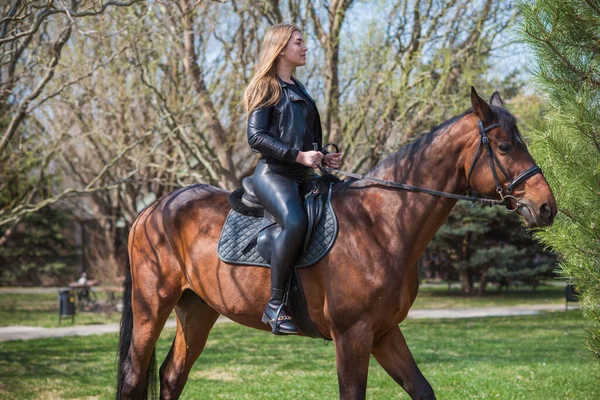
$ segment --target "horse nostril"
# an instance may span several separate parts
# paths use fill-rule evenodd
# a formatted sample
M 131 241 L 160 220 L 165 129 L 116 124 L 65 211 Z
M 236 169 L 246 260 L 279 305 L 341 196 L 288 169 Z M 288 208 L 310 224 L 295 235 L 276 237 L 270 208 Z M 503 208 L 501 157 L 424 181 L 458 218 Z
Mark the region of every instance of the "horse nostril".
M 546 203 L 544 203 L 540 208 L 540 209 L 539 213 L 542 218 L 546 220 L 551 220 L 552 218 L 552 210 L 550 206 Z

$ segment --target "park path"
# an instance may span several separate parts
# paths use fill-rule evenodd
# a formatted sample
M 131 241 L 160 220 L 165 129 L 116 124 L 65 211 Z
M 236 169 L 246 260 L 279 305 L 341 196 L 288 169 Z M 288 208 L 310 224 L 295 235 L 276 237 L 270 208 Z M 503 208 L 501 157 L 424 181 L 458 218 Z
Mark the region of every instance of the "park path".
M 51 293 L 56 294 L 59 289 L 69 288 L 64 286 L 62 287 L 0 287 L 0 294 L 28 294 Z M 421 283 L 418 288 L 446 288 L 450 291 L 450 287 L 445 283 Z M 561 280 L 553 280 L 542 283 L 545 285 L 563 287 L 565 286 L 565 282 Z M 102 291 L 108 288 L 101 286 L 96 286 L 91 290 L 96 291 Z M 114 290 L 116 287 L 109 287 L 108 289 Z
M 409 311 L 408 318 L 415 319 L 456 318 L 471 318 L 505 316 L 535 315 L 541 312 L 550 312 L 561 311 L 565 309 L 564 305 L 553 305 L 528 305 L 504 307 L 455 308 L 449 309 L 414 309 Z M 119 323 L 111 323 L 109 324 L 87 325 L 71 326 L 55 328 L 47 328 L 27 326 L 14 326 L 0 327 L 0 342 L 16 340 L 27 340 L 71 336 L 83 336 L 119 332 Z M 176 326 L 176 321 L 172 319 L 167 321 L 165 327 L 172 328 Z M 224 317 L 220 317 L 216 323 L 233 322 Z M 577 305 L 573 305 L 568 308 L 577 308 Z

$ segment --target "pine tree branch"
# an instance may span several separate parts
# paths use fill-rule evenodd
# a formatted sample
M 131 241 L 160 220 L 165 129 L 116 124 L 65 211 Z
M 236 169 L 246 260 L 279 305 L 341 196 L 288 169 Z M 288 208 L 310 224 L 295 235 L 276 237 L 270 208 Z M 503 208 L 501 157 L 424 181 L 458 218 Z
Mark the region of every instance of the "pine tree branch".
M 564 208 L 560 208 L 559 210 L 562 214 L 566 216 L 573 222 L 578 225 L 579 225 L 580 229 L 585 230 L 589 232 L 593 232 L 595 235 L 597 240 L 600 241 L 600 235 L 598 235 L 598 231 L 593 227 L 589 230 L 584 221 L 578 218 L 572 213 L 568 210 Z M 592 253 L 589 254 L 593 254 L 593 251 Z
M 597 2 L 593 2 L 589 0 L 584 0 L 589 7 L 593 9 L 596 13 L 600 14 L 600 8 Z
M 544 43 L 563 63 L 571 72 L 577 76 L 579 76 L 581 81 L 587 81 L 596 88 L 600 88 L 600 82 L 592 78 L 588 73 L 584 73 L 576 68 L 556 47 L 547 37 L 538 37 L 528 29 L 525 29 L 525 33 L 535 40 Z M 536 13 L 535 17 L 537 22 L 540 27 L 544 26 L 540 20 L 538 15 Z

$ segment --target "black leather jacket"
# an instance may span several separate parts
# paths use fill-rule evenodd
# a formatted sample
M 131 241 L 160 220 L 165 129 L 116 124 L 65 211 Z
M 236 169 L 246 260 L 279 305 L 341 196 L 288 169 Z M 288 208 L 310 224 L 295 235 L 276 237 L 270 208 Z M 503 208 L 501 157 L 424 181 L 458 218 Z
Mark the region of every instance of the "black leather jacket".
M 247 127 L 248 143 L 254 151 L 286 163 L 294 164 L 298 153 L 302 150 L 304 134 L 306 130 L 307 108 L 305 101 L 290 89 L 285 81 L 279 79 L 282 89 L 282 96 L 278 103 L 269 107 L 259 107 L 249 115 Z M 319 149 L 322 150 L 322 133 L 320 117 L 317 110 L 317 125 L 315 133 Z M 308 94 L 304 86 L 296 79 L 292 77 L 292 79 L 304 94 L 315 104 L 314 99 Z

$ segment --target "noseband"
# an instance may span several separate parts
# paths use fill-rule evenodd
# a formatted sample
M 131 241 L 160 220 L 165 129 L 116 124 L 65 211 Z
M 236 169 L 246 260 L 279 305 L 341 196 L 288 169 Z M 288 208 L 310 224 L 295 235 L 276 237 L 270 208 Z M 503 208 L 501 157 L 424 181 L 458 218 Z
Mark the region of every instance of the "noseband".
M 319 166 L 322 172 L 331 172 L 338 173 L 359 179 L 362 179 L 398 189 L 444 197 L 460 200 L 464 200 L 484 205 L 504 205 L 508 211 L 516 211 L 521 205 L 518 199 L 512 194 L 514 189 L 527 179 L 537 174 L 542 172 L 541 168 L 534 164 L 534 165 L 511 180 L 509 176 L 491 149 L 487 132 L 500 126 L 499 124 L 494 124 L 484 128 L 483 123 L 478 118 L 478 124 L 481 138 L 477 150 L 470 167 L 467 180 L 468 184 L 467 192 L 476 195 L 461 195 L 424 188 L 401 183 L 374 178 L 365 176 L 365 174 L 358 174 L 328 167 L 323 165 Z M 501 198 L 500 200 L 478 196 L 475 192 L 470 190 L 470 182 L 472 173 L 480 153 L 482 145 L 485 148 L 494 179 L 497 192 Z M 509 182 L 506 192 L 502 187 L 499 181 L 495 166 L 497 166 Z M 334 143 L 329 143 L 321 148 L 324 149 L 331 145 L 335 147 L 337 152 L 340 152 Z M 515 201 L 514 209 L 511 206 L 511 200 Z
M 533 166 L 518 175 L 512 180 L 496 156 L 492 151 L 487 133 L 493 129 L 499 127 L 497 123 L 484 128 L 482 121 L 478 117 L 478 125 L 481 138 L 477 150 L 470 167 L 467 180 L 468 188 L 468 192 L 471 193 L 471 176 L 480 153 L 482 144 L 486 151 L 489 163 L 494 179 L 497 192 L 506 208 L 510 211 L 514 211 L 518 209 L 520 205 L 519 199 L 512 195 L 514 189 L 526 180 L 535 175 L 542 172 L 541 168 L 534 164 Z M 496 170 L 496 165 L 509 183 L 505 192 L 500 183 Z M 515 207 L 511 208 L 510 200 L 515 200 Z

